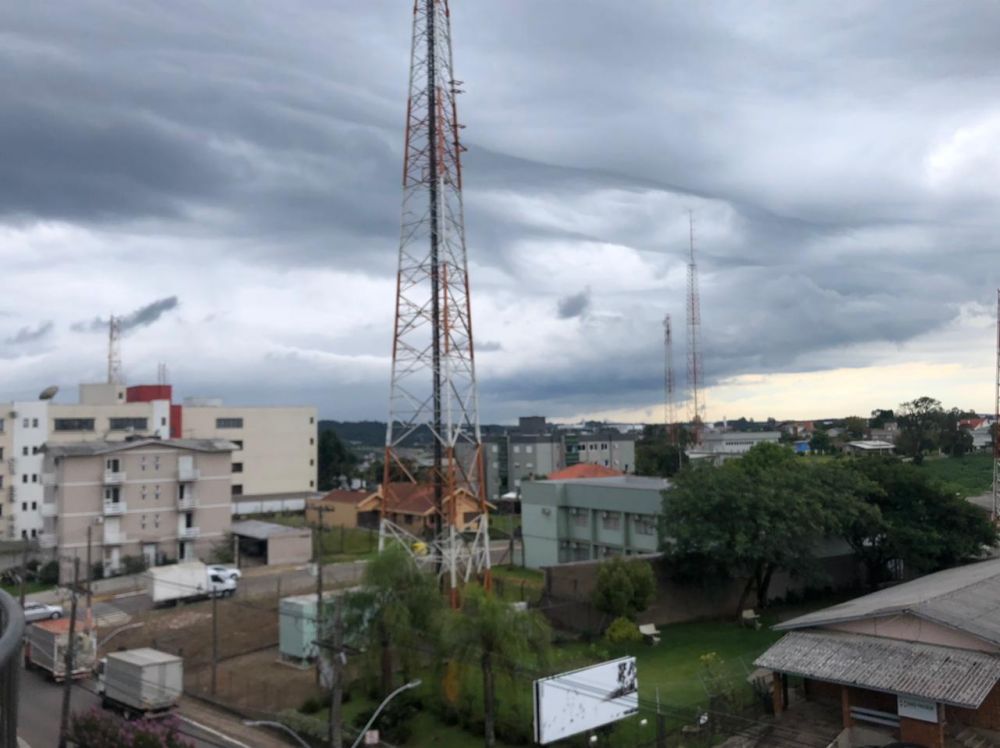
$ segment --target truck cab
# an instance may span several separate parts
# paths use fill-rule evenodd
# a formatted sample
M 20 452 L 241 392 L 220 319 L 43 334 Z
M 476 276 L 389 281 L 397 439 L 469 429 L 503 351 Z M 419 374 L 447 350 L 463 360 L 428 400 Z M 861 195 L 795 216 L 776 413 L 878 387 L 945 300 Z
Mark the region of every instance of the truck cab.
M 208 583 L 208 593 L 209 597 L 221 597 L 232 596 L 235 592 L 237 588 L 237 579 L 232 576 L 224 576 L 220 573 L 216 572 L 209 572 L 207 581 Z

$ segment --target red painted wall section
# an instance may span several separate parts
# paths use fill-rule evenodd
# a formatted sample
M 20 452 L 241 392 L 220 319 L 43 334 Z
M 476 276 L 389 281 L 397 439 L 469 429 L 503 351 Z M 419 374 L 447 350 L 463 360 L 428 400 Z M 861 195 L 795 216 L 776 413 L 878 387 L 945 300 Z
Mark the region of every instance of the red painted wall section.
M 165 400 L 172 401 L 172 385 L 136 385 L 127 388 L 126 397 L 126 401 L 130 403 L 135 402 L 151 402 L 155 400 Z
M 178 439 L 182 438 L 182 415 L 183 409 L 182 405 L 176 404 L 172 404 L 170 407 L 170 437 L 173 439 Z

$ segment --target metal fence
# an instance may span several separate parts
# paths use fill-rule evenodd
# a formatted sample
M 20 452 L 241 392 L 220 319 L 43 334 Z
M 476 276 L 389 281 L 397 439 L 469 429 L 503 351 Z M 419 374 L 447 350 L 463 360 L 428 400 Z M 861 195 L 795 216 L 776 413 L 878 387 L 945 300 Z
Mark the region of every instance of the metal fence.
M 18 696 L 19 692 L 20 655 L 25 625 L 23 610 L 15 599 L 6 592 L 0 591 L 0 747 L 5 748 L 16 748 L 17 744 Z

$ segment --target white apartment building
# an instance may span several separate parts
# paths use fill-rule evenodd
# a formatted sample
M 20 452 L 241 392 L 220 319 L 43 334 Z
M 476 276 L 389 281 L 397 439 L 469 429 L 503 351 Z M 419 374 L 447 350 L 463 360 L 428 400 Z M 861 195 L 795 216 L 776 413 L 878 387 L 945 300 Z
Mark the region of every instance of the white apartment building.
M 126 441 L 92 441 L 46 446 L 44 451 L 42 516 L 45 530 L 39 537 L 40 548 L 53 551 L 60 562 L 62 580 L 72 575 L 72 557 L 85 561 L 89 550 L 92 563 L 101 563 L 106 574 L 120 572 L 124 557 L 143 557 L 148 567 L 166 562 L 207 558 L 212 546 L 221 541 L 231 524 L 230 477 L 232 444 L 224 440 L 167 440 L 133 437 Z
M 167 385 L 153 385 L 81 384 L 77 403 L 63 403 L 45 399 L 0 404 L 0 485 L 5 499 L 0 504 L 0 537 L 11 539 L 34 539 L 44 531 L 40 510 L 44 494 L 42 482 L 44 447 L 94 441 L 118 442 L 135 435 L 161 438 L 226 439 L 236 444 L 231 468 L 238 476 L 231 486 L 231 494 L 271 494 L 281 497 L 314 495 L 316 477 L 316 408 L 248 407 L 223 406 L 220 400 L 198 405 L 172 404 L 172 389 Z
M 757 444 L 766 443 L 779 444 L 782 432 L 746 432 L 710 431 L 702 433 L 702 443 L 697 447 L 688 449 L 687 454 L 690 459 L 712 459 L 717 462 L 747 453 Z

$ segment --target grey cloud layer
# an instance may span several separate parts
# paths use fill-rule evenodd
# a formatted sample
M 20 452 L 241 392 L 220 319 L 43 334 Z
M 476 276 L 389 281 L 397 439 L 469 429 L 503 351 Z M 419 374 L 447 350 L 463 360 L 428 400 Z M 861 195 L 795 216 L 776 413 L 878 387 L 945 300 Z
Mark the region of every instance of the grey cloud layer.
M 714 381 L 737 374 L 869 363 L 862 343 L 902 344 L 954 322 L 963 303 L 986 303 L 996 283 L 996 176 L 957 180 L 929 171 L 928 158 L 960 130 L 990 119 L 1000 78 L 1000 50 L 991 32 L 1000 26 L 1000 7 L 984 2 L 953 5 L 909 2 L 747 5 L 735 2 L 665 6 L 652 0 L 613 4 L 590 0 L 515 1 L 452 4 L 456 72 L 468 92 L 458 101 L 469 151 L 465 165 L 467 221 L 474 293 L 502 298 L 507 309 L 536 299 L 561 326 L 548 331 L 550 356 L 525 358 L 510 376 L 492 369 L 489 355 L 479 359 L 486 416 L 512 418 L 514 408 L 565 414 L 657 401 L 662 380 L 659 319 L 668 311 L 683 330 L 684 206 L 697 210 L 707 374 Z M 274 269 L 276 282 L 291 268 L 345 268 L 378 278 L 392 277 L 398 231 L 400 159 L 409 33 L 407 7 L 379 2 L 347 7 L 304 1 L 235 8 L 180 0 L 170 5 L 89 0 L 60 15 L 38 5 L 10 4 L 0 9 L 5 38 L 0 45 L 0 151 L 7 175 L 0 187 L 0 220 L 13 227 L 60 220 L 101 232 L 120 228 L 161 233 L 183 269 L 230 260 Z M 602 245 L 625 247 L 648 271 L 630 287 L 597 259 L 564 275 L 537 270 L 559 246 L 572 259 Z M 360 387 L 318 403 L 331 415 L 380 417 L 385 391 Z M 481 353 L 517 357 L 539 329 L 510 320 L 485 334 Z M 7 344 L 44 338 L 45 309 L 33 309 Z M 172 296 L 134 311 L 126 326 L 147 325 L 178 304 Z M 346 354 L 369 350 L 371 330 L 337 340 Z M 144 259 L 122 258 L 121 272 L 142 274 Z M 277 379 L 246 396 L 265 401 Z M 203 372 L 201 383 L 225 381 L 226 372 Z M 309 299 L 287 316 L 311 314 Z M 372 310 L 391 306 L 391 299 L 371 299 Z M 322 394 L 319 380 L 301 387 Z M 108 256 L 123 253 L 109 240 Z

